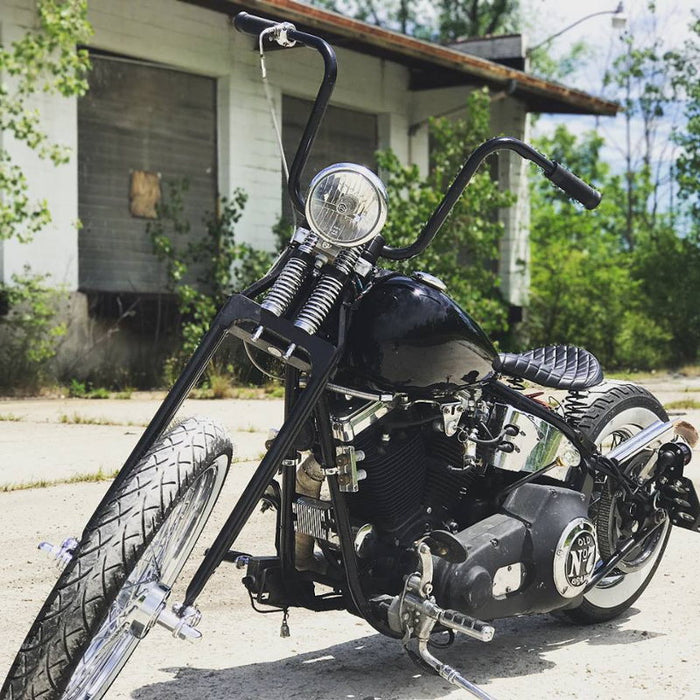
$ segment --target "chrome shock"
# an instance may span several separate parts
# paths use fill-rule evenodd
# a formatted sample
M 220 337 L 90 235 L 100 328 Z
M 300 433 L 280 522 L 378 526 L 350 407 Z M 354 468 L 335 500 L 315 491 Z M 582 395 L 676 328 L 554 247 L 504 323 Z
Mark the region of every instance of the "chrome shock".
M 292 257 L 286 264 L 263 301 L 261 306 L 275 315 L 279 317 L 286 311 L 296 295 L 312 263 L 306 255 L 302 257 Z M 312 253 L 319 237 L 314 233 L 309 232 L 297 250 L 302 253 L 308 254 Z
M 341 275 L 326 273 L 322 275 L 293 324 L 311 335 L 316 333 L 337 300 L 343 288 L 345 279 L 351 274 L 360 256 L 360 248 L 353 248 L 340 251 L 334 263 L 334 267 Z

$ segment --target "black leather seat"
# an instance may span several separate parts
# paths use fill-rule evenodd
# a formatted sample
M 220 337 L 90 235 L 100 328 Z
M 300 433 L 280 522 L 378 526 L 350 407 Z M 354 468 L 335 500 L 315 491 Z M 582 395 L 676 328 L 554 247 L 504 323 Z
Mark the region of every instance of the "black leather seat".
M 603 379 L 603 373 L 597 358 L 589 352 L 581 348 L 570 346 L 548 346 L 531 350 L 521 354 L 501 353 L 493 363 L 494 371 L 530 381 L 542 386 L 559 389 L 576 390 L 585 389 L 599 384 Z

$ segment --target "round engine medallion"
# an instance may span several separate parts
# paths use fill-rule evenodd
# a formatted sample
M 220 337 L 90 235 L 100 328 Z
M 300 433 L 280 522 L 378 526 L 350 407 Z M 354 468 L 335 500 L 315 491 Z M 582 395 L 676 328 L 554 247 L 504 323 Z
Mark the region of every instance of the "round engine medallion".
M 556 549 L 553 565 L 553 576 L 556 587 L 560 595 L 566 598 L 573 598 L 582 593 L 592 574 L 598 557 L 598 550 L 595 529 L 592 523 L 586 518 L 579 518 L 570 522 L 563 531 Z

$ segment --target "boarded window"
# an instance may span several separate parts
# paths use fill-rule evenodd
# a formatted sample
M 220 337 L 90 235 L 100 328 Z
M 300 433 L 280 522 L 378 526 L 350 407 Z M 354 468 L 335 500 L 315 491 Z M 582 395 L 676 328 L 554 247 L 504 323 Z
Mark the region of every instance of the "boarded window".
M 79 235 L 79 287 L 85 291 L 155 293 L 166 291 L 166 278 L 163 264 L 156 258 L 145 230 L 161 195 L 167 197 L 169 182 L 187 181 L 188 188 L 184 198 L 184 218 L 190 222 L 192 237 L 201 234 L 204 213 L 214 211 L 216 204 L 216 83 L 213 79 L 115 57 L 93 55 L 89 92 L 78 103 L 79 214 L 83 226 Z
M 375 153 L 378 147 L 377 124 L 377 115 L 331 106 L 327 111 L 302 178 L 302 193 L 305 194 L 311 179 L 321 169 L 331 164 L 339 162 L 351 162 L 361 164 L 376 172 Z M 282 105 L 283 113 L 283 143 L 286 156 L 290 167 L 309 115 L 313 102 L 293 97 L 284 96 Z M 291 211 L 285 187 L 283 191 L 283 215 L 289 220 Z

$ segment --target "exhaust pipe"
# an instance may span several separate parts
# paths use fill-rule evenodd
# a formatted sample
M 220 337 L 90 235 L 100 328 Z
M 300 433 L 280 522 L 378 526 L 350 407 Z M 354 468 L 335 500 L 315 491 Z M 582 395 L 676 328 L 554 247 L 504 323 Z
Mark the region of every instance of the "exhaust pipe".
M 657 451 L 660 446 L 678 436 L 689 444 L 692 449 L 698 442 L 698 432 L 692 425 L 684 421 L 680 421 L 658 421 L 649 426 L 616 447 L 604 455 L 607 459 L 612 459 L 621 464 L 628 461 L 645 450 L 652 450 Z M 656 460 L 650 460 L 643 471 L 649 472 Z

